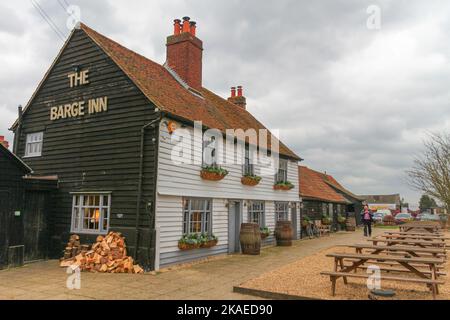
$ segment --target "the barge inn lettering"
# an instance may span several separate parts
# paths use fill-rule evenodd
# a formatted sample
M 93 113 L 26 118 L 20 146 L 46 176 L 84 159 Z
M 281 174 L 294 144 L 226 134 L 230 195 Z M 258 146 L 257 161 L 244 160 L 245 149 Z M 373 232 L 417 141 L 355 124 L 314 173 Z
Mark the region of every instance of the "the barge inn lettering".
M 50 112 L 50 120 L 55 120 L 68 118 L 72 118 L 84 116 L 87 114 L 93 114 L 102 112 L 106 112 L 108 108 L 108 96 L 98 98 L 94 98 L 86 100 L 77 101 L 59 106 L 51 107 Z M 89 84 L 89 70 L 82 70 L 84 71 L 70 73 L 68 76 L 70 88 L 77 87 L 83 85 Z

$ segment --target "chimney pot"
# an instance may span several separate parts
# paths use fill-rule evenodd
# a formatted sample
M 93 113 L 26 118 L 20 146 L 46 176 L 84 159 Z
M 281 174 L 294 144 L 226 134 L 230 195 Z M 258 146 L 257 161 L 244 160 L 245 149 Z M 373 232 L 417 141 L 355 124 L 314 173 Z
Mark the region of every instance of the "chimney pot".
M 183 24 L 182 31 L 183 33 L 188 32 L 190 32 L 190 24 L 189 22 L 190 18 L 186 16 L 187 17 L 183 17 Z
M 174 35 L 177 35 L 181 33 L 181 20 L 179 19 L 175 19 L 174 22 Z
M 191 21 L 190 24 L 190 33 L 194 36 L 196 36 L 196 23 L 195 21 Z
M 243 91 L 242 86 L 238 86 L 237 89 L 237 95 L 238 97 L 242 97 L 243 95 Z
M 236 87 L 231 87 L 231 96 L 232 98 L 236 97 Z
M 0 136 L 0 142 L 3 142 L 4 140 L 4 136 Z

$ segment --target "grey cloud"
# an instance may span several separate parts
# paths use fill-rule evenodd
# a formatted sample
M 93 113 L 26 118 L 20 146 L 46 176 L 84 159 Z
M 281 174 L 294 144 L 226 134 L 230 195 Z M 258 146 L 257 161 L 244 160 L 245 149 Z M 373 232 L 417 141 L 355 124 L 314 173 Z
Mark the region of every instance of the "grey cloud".
M 421 150 L 423 138 L 427 131 L 449 127 L 450 121 L 448 84 L 450 80 L 449 3 L 445 1 L 342 0 L 336 1 L 259 1 L 255 0 L 237 1 L 99 1 L 75 0 L 70 2 L 81 7 L 83 21 L 93 28 L 161 64 L 165 58 L 165 37 L 172 32 L 172 19 L 187 15 L 198 22 L 198 35 L 204 42 L 204 85 L 226 97 L 231 85 L 243 84 L 249 110 L 269 127 L 280 129 L 283 141 L 299 154 L 311 168 L 327 171 L 356 193 L 401 193 L 409 202 L 417 202 L 419 195 L 404 182 L 404 172 L 411 164 L 413 154 Z M 4 11 L 23 22 L 18 30 L 10 30 L 10 24 L 3 26 L 0 21 L 0 44 L 11 43 L 15 50 L 0 52 L 0 66 L 8 75 L 0 74 L 0 113 L 0 133 L 5 132 L 15 117 L 17 104 L 26 102 L 63 43 L 28 3 Z M 67 16 L 56 1 L 40 1 L 59 28 L 68 33 L 65 23 Z M 371 31 L 366 28 L 367 8 L 371 3 L 381 7 L 381 31 Z

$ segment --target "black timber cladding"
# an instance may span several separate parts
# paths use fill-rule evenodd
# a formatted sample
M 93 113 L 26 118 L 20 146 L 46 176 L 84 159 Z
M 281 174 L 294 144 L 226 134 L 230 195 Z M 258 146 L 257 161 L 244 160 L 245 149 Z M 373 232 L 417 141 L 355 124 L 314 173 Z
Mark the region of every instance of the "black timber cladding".
M 59 187 L 52 212 L 51 231 L 54 257 L 59 256 L 69 237 L 71 224 L 72 198 L 71 192 L 112 192 L 111 203 L 110 230 L 118 231 L 124 234 L 130 253 L 134 252 L 137 191 L 138 187 L 141 129 L 145 124 L 160 119 L 154 106 L 112 60 L 81 30 L 76 29 L 23 116 L 17 152 L 22 158 L 25 154 L 26 134 L 44 131 L 42 156 L 22 159 L 39 175 L 57 175 Z M 158 124 L 145 130 L 142 200 L 140 215 L 141 236 L 139 252 L 142 265 L 151 264 L 149 260 L 153 253 L 153 223 L 157 148 L 156 141 Z M 108 96 L 108 111 L 74 118 L 50 120 L 50 108 L 65 104 L 104 96 Z M 75 66 L 80 66 L 82 70 L 89 69 L 89 84 L 70 88 L 68 74 L 73 72 Z M 82 235 L 82 241 L 86 242 L 95 240 L 95 235 Z

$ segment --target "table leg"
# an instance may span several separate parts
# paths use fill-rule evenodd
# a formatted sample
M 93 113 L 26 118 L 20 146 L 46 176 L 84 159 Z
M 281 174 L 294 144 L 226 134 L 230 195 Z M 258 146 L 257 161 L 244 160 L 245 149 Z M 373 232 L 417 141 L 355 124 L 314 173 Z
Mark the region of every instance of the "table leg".
M 340 266 L 341 270 L 341 272 L 344 268 L 343 258 L 340 258 L 339 261 Z M 344 284 L 347 285 L 347 277 L 343 276 Z M 356 272 L 356 269 L 355 270 Z

